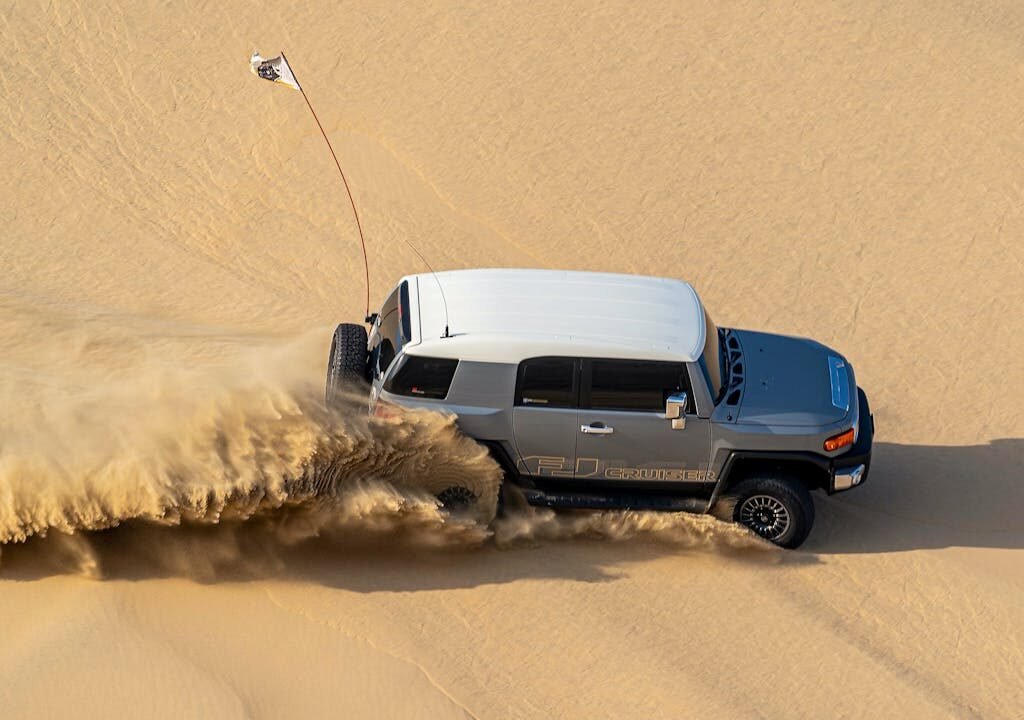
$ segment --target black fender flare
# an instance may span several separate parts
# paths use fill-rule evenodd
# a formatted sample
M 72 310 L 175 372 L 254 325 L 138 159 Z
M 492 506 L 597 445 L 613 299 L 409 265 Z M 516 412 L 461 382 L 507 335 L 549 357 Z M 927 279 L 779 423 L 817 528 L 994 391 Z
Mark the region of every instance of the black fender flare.
M 494 440 L 479 440 L 478 438 L 477 442 L 487 448 L 492 458 L 497 462 L 504 472 L 505 476 L 505 480 L 514 483 L 518 483 L 520 477 L 520 473 L 516 464 L 508 450 L 502 442 Z
M 765 451 L 754 451 L 732 450 L 723 465 L 708 503 L 707 510 L 710 511 L 721 496 L 730 486 L 734 480 L 733 476 L 735 468 L 743 461 L 755 461 L 797 463 L 811 466 L 823 473 L 825 477 L 830 478 L 833 472 L 833 459 L 809 452 Z

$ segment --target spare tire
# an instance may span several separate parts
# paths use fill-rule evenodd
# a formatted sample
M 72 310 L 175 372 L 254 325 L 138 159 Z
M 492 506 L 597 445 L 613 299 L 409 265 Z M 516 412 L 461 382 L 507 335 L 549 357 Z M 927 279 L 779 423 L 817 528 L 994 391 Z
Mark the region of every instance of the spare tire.
M 362 325 L 350 323 L 342 323 L 337 326 L 333 337 L 328 361 L 325 399 L 328 406 L 336 409 L 352 403 L 366 393 L 369 381 L 368 358 L 368 336 L 366 328 Z

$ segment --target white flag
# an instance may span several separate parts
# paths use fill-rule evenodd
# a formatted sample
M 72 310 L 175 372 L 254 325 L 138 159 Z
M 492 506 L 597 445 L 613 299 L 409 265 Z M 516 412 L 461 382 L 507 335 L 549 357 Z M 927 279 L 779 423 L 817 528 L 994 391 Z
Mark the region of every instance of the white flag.
M 261 57 L 255 50 L 250 60 L 252 72 L 261 78 L 283 84 L 296 90 L 301 90 L 297 80 L 291 70 L 283 53 L 278 57 L 266 59 Z

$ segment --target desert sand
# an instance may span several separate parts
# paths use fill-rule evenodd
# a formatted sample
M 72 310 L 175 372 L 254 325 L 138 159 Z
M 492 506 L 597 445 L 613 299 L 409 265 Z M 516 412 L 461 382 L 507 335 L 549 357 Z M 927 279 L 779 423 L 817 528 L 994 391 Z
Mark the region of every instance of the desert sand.
M 0 137 L 0 716 L 516 718 L 852 717 L 1019 718 L 1024 711 L 1024 169 L 1024 6 L 1009 1 L 929 2 L 448 3 L 34 2 L 7 1 L 0 10 L 4 52 Z M 379 303 L 400 275 L 424 270 L 409 240 L 439 269 L 487 266 L 568 268 L 667 275 L 692 281 L 718 324 L 815 337 L 848 355 L 872 401 L 877 428 L 873 473 L 865 488 L 817 501 L 817 527 L 799 552 L 769 550 L 736 527 L 702 517 L 631 514 L 523 517 L 488 530 L 447 522 L 424 494 L 388 487 L 439 465 L 493 483 L 495 467 L 445 421 L 423 416 L 376 430 L 359 417 L 329 419 L 318 404 L 332 326 L 363 317 L 362 257 L 342 185 L 300 94 L 253 78 L 246 63 L 254 46 L 268 56 L 285 49 L 347 171 L 368 237 L 372 303 Z M 316 488 L 287 484 L 325 441 L 349 494 L 311 503 Z

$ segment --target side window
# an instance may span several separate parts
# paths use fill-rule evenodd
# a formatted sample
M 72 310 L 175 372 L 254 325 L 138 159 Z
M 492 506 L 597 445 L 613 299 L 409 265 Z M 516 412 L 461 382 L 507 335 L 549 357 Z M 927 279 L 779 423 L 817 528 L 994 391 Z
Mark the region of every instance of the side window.
M 561 408 L 576 407 L 578 394 L 577 367 L 578 362 L 575 358 L 557 357 L 528 359 L 522 362 L 519 367 L 515 401 L 515 405 Z
M 408 356 L 396 373 L 388 379 L 383 388 L 386 392 L 406 396 L 439 399 L 444 399 L 447 395 L 458 364 L 458 360 L 417 356 Z
M 687 392 L 690 397 L 687 410 L 692 413 L 694 405 L 685 363 L 630 360 L 588 360 L 588 374 L 589 380 L 588 391 L 585 395 L 585 406 L 594 409 L 648 411 L 664 412 L 665 402 L 669 395 L 680 392 Z

